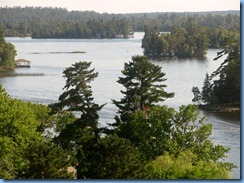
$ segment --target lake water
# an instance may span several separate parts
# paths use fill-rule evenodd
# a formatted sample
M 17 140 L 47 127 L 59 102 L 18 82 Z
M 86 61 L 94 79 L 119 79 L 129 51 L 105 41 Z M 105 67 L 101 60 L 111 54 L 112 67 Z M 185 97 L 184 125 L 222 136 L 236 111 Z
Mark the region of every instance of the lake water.
M 119 76 L 123 76 L 121 73 L 125 62 L 130 61 L 132 56 L 137 55 L 142 55 L 141 40 L 145 33 L 135 33 L 135 38 L 131 39 L 95 39 L 91 40 L 81 39 L 42 39 L 20 38 L 6 38 L 6 40 L 12 43 L 15 47 L 17 51 L 16 59 L 26 59 L 31 61 L 31 68 L 18 68 L 11 74 L 0 78 L 0 82 L 9 94 L 11 96 L 22 100 L 46 104 L 55 103 L 62 92 L 65 81 L 62 75 L 64 69 L 74 63 L 80 61 L 92 61 L 92 67 L 100 74 L 91 85 L 96 103 L 102 104 L 107 103 L 100 113 L 100 122 L 102 126 L 114 122 L 114 118 L 117 108 L 111 103 L 111 99 L 115 99 L 119 100 L 122 96 L 120 92 L 123 88 L 117 81 Z M 191 90 L 193 86 L 197 86 L 201 89 L 206 74 L 215 71 L 223 60 L 213 61 L 216 55 L 218 50 L 212 49 L 207 52 L 207 58 L 203 60 L 190 59 L 182 60 L 174 59 L 162 61 L 151 61 L 161 66 L 166 75 L 167 92 L 175 92 L 175 97 L 164 102 L 167 106 L 177 108 L 181 105 L 191 104 L 193 96 Z M 233 117 L 227 114 L 228 117 L 205 111 L 200 111 L 201 116 L 206 116 L 209 122 L 213 124 L 213 133 L 210 138 L 217 144 L 220 144 L 231 148 L 227 160 L 234 163 L 239 167 L 232 172 L 233 178 L 240 179 L 240 118 L 238 114 Z M 72 54 L 68 52 L 83 51 L 86 53 L 80 53 Z

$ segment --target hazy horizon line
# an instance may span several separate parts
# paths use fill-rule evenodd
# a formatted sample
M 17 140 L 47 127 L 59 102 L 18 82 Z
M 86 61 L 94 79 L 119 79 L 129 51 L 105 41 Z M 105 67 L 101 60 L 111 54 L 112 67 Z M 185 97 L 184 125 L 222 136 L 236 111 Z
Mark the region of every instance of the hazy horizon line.
M 105 12 L 100 12 L 95 10 L 91 10 L 87 9 L 88 10 L 82 10 L 74 9 L 70 10 L 70 9 L 66 7 L 50 6 L 20 6 L 22 5 L 9 6 L 5 5 L 7 6 L 0 6 L 2 8 L 51 8 L 55 9 L 55 8 L 59 9 L 63 9 L 68 11 L 70 12 L 74 11 L 83 12 L 94 12 L 102 14 L 129 14 L 152 13 L 194 13 L 215 12 L 232 11 L 240 11 L 240 9 L 232 9 L 226 10 L 228 9 L 218 10 L 210 10 L 192 11 L 187 10 L 185 11 L 148 11 L 142 12 L 144 11 L 138 12 Z

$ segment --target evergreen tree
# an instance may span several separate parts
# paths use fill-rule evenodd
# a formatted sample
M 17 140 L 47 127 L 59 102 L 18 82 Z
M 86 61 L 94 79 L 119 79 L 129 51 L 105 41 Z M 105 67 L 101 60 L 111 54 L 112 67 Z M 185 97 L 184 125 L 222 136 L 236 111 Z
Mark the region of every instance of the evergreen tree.
M 145 27 L 145 33 L 144 37 L 142 41 L 142 48 L 144 48 L 144 55 L 148 56 L 149 57 L 155 59 L 153 58 L 158 58 L 161 53 L 161 49 L 162 45 L 160 45 L 161 42 L 159 38 L 160 34 L 160 33 L 157 27 L 156 26 L 153 28 Z
M 90 160 L 95 157 L 90 155 L 93 151 L 99 138 L 98 117 L 99 119 L 98 112 L 105 105 L 100 105 L 96 104 L 93 100 L 91 86 L 88 84 L 92 81 L 98 76 L 98 73 L 94 72 L 94 69 L 89 69 L 91 62 L 79 62 L 74 64 L 70 67 L 65 69 L 63 73 L 66 80 L 66 84 L 64 87 L 65 90 L 63 94 L 60 95 L 58 103 L 51 105 L 54 112 L 60 110 L 76 112 L 82 113 L 81 114 L 80 118 L 78 118 L 72 123 L 67 124 L 65 127 L 55 139 L 55 142 L 70 150 L 72 154 L 78 162 L 77 171 L 77 177 L 78 179 L 86 177 L 89 175 L 90 168 L 95 168 L 90 166 Z
M 206 75 L 202 89 L 202 94 L 201 92 L 202 97 L 202 101 L 208 104 L 211 102 L 211 94 L 212 92 L 210 80 L 208 73 Z
M 150 107 L 154 105 L 164 101 L 165 99 L 173 97 L 175 93 L 168 93 L 164 90 L 166 87 L 166 85 L 162 83 L 167 80 L 165 78 L 165 73 L 161 72 L 161 67 L 155 65 L 149 61 L 146 57 L 142 56 L 133 56 L 131 62 L 125 63 L 124 68 L 122 72 L 125 77 L 119 77 L 118 83 L 122 84 L 126 89 L 125 91 L 120 91 L 125 95 L 120 101 L 112 100 L 113 102 L 119 109 L 116 123 L 112 125 L 118 127 L 120 123 L 124 123 L 128 122 L 128 118 L 130 114 L 137 110 L 145 110 Z
M 192 100 L 192 102 L 197 102 L 199 105 L 201 103 L 202 97 L 201 93 L 198 87 L 193 87 L 192 90 L 194 97 Z
M 93 100 L 91 86 L 88 84 L 92 81 L 98 76 L 98 72 L 94 72 L 94 69 L 89 69 L 91 62 L 79 62 L 74 64 L 70 67 L 65 69 L 63 73 L 66 80 L 66 84 L 63 89 L 65 89 L 64 93 L 59 96 L 59 102 L 51 105 L 53 111 L 63 110 L 68 111 L 76 112 L 80 112 L 81 116 L 78 120 L 82 120 L 82 126 L 89 126 L 93 129 L 97 137 L 98 123 L 98 111 L 105 105 L 100 105 L 96 104 Z
M 225 41 L 225 46 L 223 50 L 217 53 L 217 57 L 213 60 L 217 60 L 220 58 L 224 55 L 227 55 L 227 57 L 219 67 L 216 71 L 211 74 L 211 79 L 213 79 L 217 76 L 220 77 L 216 80 L 213 80 L 213 94 L 219 103 L 225 103 L 240 102 L 240 91 L 241 65 L 240 44 L 240 37 L 237 35 L 233 40 L 227 39 Z
M 202 89 L 201 98 L 202 96 L 202 101 L 209 104 L 210 103 L 214 104 L 219 103 L 240 103 L 240 86 L 241 68 L 240 63 L 241 65 L 240 46 L 240 39 L 239 35 L 235 35 L 232 39 L 226 39 L 224 45 L 225 43 L 224 49 L 217 53 L 217 57 L 213 60 L 218 60 L 225 55 L 227 55 L 227 57 L 220 65 L 210 76 L 206 75 Z M 209 84 L 212 79 L 213 84 Z M 219 79 L 214 80 L 217 76 Z M 195 98 L 195 93 L 194 96 Z

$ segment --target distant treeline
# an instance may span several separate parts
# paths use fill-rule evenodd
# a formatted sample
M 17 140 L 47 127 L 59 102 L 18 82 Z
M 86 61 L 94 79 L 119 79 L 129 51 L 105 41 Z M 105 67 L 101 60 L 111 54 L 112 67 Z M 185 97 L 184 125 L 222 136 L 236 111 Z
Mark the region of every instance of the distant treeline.
M 121 37 L 126 38 L 131 35 L 135 31 L 144 31 L 146 26 L 151 27 L 157 26 L 160 31 L 165 32 L 171 32 L 182 27 L 184 23 L 189 17 L 193 17 L 199 26 L 205 26 L 209 28 L 223 28 L 229 30 L 240 30 L 240 11 L 228 11 L 185 13 L 142 13 L 120 14 L 97 13 L 93 11 L 69 11 L 66 9 L 58 8 L 24 7 L 26 8 L 16 7 L 13 8 L 5 7 L 0 9 L 0 28 L 4 29 L 5 36 L 31 36 L 34 38 L 110 38 Z

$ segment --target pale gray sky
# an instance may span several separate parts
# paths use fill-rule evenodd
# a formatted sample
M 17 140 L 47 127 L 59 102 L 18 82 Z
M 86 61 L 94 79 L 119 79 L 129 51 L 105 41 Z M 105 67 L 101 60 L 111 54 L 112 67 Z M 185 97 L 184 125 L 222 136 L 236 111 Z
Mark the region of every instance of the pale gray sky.
M 195 11 L 230 10 L 240 10 L 240 0 L 0 0 L 0 6 L 2 7 L 9 6 L 7 7 L 19 6 L 23 7 L 28 6 L 55 7 L 59 7 L 66 8 L 69 10 L 79 10 L 83 11 L 87 10 L 91 10 L 102 13 L 106 12 L 111 13 L 125 13 L 148 12 L 178 12 Z

